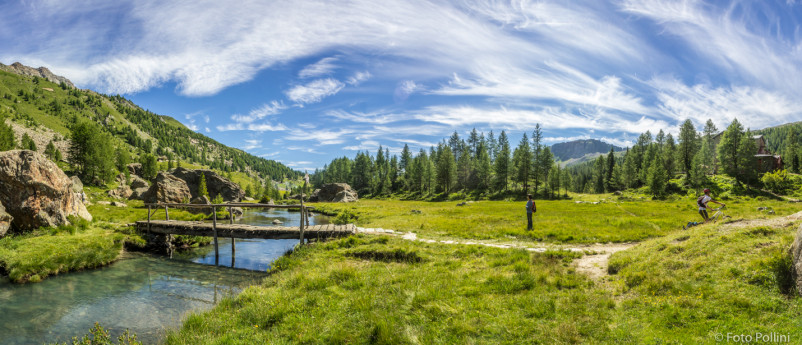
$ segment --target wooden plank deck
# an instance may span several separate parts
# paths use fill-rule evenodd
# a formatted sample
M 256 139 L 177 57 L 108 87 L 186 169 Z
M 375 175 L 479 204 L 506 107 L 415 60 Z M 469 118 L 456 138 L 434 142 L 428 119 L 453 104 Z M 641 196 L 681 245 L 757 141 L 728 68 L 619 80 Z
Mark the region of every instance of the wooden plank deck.
M 256 226 L 252 225 L 219 223 L 216 225 L 217 231 L 217 236 L 223 238 L 258 239 L 298 239 L 300 235 L 299 227 L 275 226 Z M 214 237 L 213 223 L 193 221 L 178 221 L 150 220 L 150 233 L 162 234 L 205 236 Z M 339 225 L 329 224 L 327 225 L 315 225 L 304 228 L 304 237 L 308 239 L 334 237 L 345 237 L 357 232 L 354 224 Z M 139 231 L 148 232 L 148 221 L 137 221 L 136 226 Z

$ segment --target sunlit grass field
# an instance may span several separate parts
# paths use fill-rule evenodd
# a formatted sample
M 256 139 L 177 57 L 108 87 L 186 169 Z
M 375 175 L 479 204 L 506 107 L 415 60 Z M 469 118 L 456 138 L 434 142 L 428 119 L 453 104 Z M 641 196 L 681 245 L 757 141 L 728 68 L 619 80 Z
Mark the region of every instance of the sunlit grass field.
M 364 235 L 306 246 L 275 262 L 273 273 L 261 285 L 250 287 L 237 297 L 224 300 L 212 311 L 191 315 L 180 330 L 168 334 L 167 344 L 301 344 L 490 344 L 716 344 L 718 336 L 775 332 L 789 337 L 794 344 L 802 338 L 802 299 L 788 289 L 789 260 L 786 246 L 800 222 L 790 222 L 777 227 L 749 227 L 725 229 L 728 224 L 711 224 L 694 227 L 679 234 L 650 239 L 613 256 L 610 271 L 615 273 L 596 282 L 575 270 L 570 261 L 583 254 L 555 251 L 541 253 L 477 246 L 414 242 L 388 236 Z
M 561 200 L 537 200 L 537 211 L 534 217 L 534 231 L 526 231 L 525 202 L 495 201 L 477 201 L 458 207 L 456 201 L 440 202 L 382 200 L 360 200 L 352 204 L 330 203 L 312 204 L 322 211 L 331 214 L 338 214 L 345 211 L 355 215 L 354 223 L 361 227 L 382 228 L 415 233 L 420 237 L 437 238 L 515 240 L 569 243 L 625 242 L 638 241 L 678 231 L 690 221 L 702 221 L 695 205 L 695 198 L 685 198 L 671 201 L 629 200 L 618 200 L 613 196 L 595 196 L 600 202 L 596 204 L 589 201 Z M 771 207 L 777 215 L 787 215 L 802 209 L 798 204 L 766 199 L 739 198 L 724 201 L 727 205 L 726 212 L 732 219 L 747 218 L 758 218 L 770 216 L 766 211 L 758 211 L 757 207 Z M 420 214 L 412 213 L 419 209 Z

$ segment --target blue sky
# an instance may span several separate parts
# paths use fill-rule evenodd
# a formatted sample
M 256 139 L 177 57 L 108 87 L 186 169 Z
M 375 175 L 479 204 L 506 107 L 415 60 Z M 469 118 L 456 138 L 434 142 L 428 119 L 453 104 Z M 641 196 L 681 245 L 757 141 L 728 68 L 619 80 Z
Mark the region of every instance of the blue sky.
M 397 153 L 407 142 L 413 150 L 431 145 L 455 131 L 465 135 L 474 127 L 485 132 L 507 130 L 514 144 L 538 122 L 543 128 L 546 144 L 591 137 L 626 147 L 644 130 L 676 132 L 679 123 L 689 118 L 700 128 L 709 117 L 722 129 L 735 117 L 753 129 L 802 120 L 802 31 L 802 4 L 792 1 L 670 1 L 666 0 L 580 1 L 365 1 L 159 1 L 155 0 L 7 1 L 0 2 L 0 62 L 44 66 L 83 87 L 111 94 L 122 94 L 155 113 L 173 116 L 184 124 L 223 143 L 303 170 L 321 167 L 336 156 L 353 156 L 358 149 L 375 152 L 380 144 Z

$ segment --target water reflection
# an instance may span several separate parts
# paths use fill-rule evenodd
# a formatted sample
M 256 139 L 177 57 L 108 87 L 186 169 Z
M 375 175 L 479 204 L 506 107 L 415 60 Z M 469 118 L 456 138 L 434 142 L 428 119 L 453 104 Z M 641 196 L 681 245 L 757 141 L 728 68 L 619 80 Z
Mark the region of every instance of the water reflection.
M 0 344 L 37 344 L 68 341 L 71 337 L 85 334 L 97 320 L 115 336 L 128 327 L 145 343 L 158 343 L 163 338 L 165 329 L 178 327 L 188 312 L 210 309 L 223 297 L 237 293 L 247 286 L 257 283 L 266 276 L 264 272 L 273 261 L 297 244 L 299 240 L 237 240 L 235 268 L 223 267 L 232 260 L 230 240 L 221 238 L 220 251 L 220 266 L 214 266 L 214 248 L 209 246 L 174 255 L 172 259 L 166 257 L 136 253 L 126 253 L 122 259 L 107 267 L 51 277 L 40 283 L 20 285 L 10 283 L 4 278 L 0 279 Z M 257 225 L 271 225 L 274 218 L 288 225 L 300 223 L 300 214 L 279 210 L 247 212 L 240 222 Z M 312 216 L 309 224 L 325 224 L 329 220 L 323 216 Z

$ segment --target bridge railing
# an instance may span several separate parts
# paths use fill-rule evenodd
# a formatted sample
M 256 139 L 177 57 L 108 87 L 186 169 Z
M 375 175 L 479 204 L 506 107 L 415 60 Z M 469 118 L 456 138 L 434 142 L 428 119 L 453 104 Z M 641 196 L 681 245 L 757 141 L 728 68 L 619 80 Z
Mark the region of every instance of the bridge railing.
M 229 214 L 229 223 L 233 224 L 235 217 L 232 211 L 234 207 L 245 208 L 266 208 L 289 209 L 299 209 L 301 214 L 299 227 L 300 237 L 300 243 L 304 244 L 304 229 L 309 226 L 308 211 L 316 207 L 304 205 L 302 200 L 301 204 L 289 205 L 281 205 L 257 203 L 242 203 L 242 202 L 218 204 L 197 204 L 175 203 L 145 203 L 148 209 L 147 226 L 148 235 L 150 233 L 152 216 L 157 212 L 163 208 L 165 212 L 165 219 L 169 222 L 169 208 L 183 208 L 206 209 L 210 210 L 212 214 L 215 254 L 216 262 L 219 255 L 217 228 L 217 209 L 222 208 L 227 209 Z M 231 236 L 232 252 L 232 260 L 235 253 L 235 239 Z

